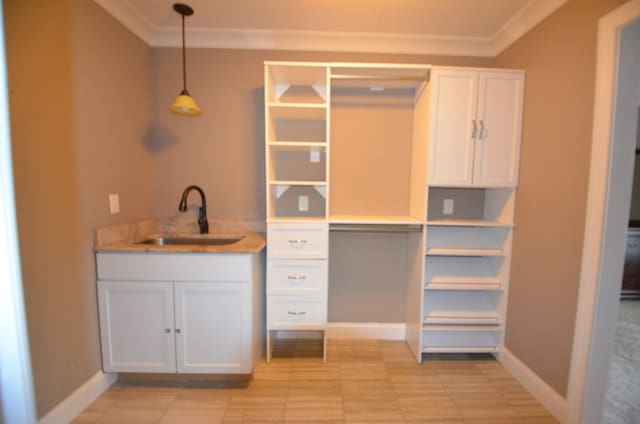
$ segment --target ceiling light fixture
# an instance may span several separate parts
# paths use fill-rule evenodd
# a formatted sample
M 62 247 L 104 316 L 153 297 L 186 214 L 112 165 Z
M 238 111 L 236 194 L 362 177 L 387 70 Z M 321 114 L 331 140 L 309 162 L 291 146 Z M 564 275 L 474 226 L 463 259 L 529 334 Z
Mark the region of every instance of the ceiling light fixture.
M 173 9 L 182 16 L 182 54 L 183 76 L 183 89 L 170 108 L 171 112 L 179 115 L 192 116 L 197 116 L 201 114 L 201 111 L 187 90 L 186 61 L 185 38 L 185 16 L 191 16 L 194 12 L 190 6 L 180 3 L 173 4 Z

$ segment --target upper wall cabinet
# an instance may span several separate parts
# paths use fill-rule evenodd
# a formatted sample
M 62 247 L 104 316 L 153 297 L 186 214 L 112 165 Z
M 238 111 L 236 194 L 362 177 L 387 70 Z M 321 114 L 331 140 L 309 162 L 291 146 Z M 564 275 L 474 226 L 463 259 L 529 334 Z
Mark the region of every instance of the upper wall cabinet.
M 432 73 L 432 96 L 429 162 L 429 186 L 489 187 L 513 187 L 517 185 L 522 116 L 524 73 L 520 71 L 502 71 L 466 70 L 458 68 L 435 68 Z

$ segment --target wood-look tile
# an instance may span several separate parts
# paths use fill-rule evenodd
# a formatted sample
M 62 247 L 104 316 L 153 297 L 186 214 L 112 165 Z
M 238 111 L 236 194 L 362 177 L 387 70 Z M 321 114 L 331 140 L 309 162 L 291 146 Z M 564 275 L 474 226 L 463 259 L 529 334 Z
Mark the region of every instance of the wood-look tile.
M 450 360 L 432 356 L 419 365 L 404 342 L 367 340 L 356 341 L 328 340 L 328 363 L 322 363 L 322 340 L 285 340 L 277 341 L 275 350 L 278 354 L 270 364 L 257 362 L 250 382 L 229 382 L 207 387 L 113 386 L 75 419 L 74 423 L 219 423 L 352 424 L 360 423 L 497 424 L 558 424 L 544 408 L 496 361 L 464 359 Z

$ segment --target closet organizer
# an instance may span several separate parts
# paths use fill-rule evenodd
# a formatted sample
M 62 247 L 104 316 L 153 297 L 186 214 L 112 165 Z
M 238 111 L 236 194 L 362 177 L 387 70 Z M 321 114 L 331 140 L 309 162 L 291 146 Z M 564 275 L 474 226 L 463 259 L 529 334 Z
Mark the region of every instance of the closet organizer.
M 500 352 L 504 331 L 519 153 L 524 75 L 522 71 L 440 67 L 404 64 L 265 62 L 265 109 L 267 217 L 267 362 L 270 358 L 278 332 L 318 332 L 323 340 L 326 361 L 326 332 L 335 323 L 354 323 L 354 328 L 373 328 L 389 324 L 404 331 L 404 337 L 419 363 L 427 352 Z

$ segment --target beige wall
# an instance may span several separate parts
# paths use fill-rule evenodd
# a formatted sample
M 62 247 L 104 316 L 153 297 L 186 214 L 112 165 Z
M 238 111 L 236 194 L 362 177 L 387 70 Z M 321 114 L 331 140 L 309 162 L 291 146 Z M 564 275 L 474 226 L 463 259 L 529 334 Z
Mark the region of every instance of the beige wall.
M 93 227 L 151 216 L 154 181 L 152 160 L 141 142 L 150 120 L 150 49 L 117 23 L 93 2 L 82 0 L 48 2 L 21 0 L 4 1 L 10 97 L 11 129 L 19 239 L 28 327 L 38 415 L 44 415 L 100 370 L 94 267 L 91 240 Z M 107 197 L 110 192 L 120 192 L 122 214 L 108 215 Z
M 519 68 L 526 70 L 525 110 L 519 186 L 516 203 L 512 271 L 506 334 L 506 347 L 560 394 L 566 395 L 578 291 L 589 167 L 594 91 L 597 20 L 624 1 L 620 0 L 571 0 L 495 59 L 495 66 Z
M 202 117 L 186 118 L 173 115 L 167 110 L 181 88 L 181 71 L 180 50 L 171 48 L 153 48 L 154 90 L 157 99 L 154 105 L 153 147 L 157 166 L 156 213 L 160 215 L 176 215 L 181 192 L 189 184 L 200 184 L 207 195 L 209 215 L 214 218 L 264 220 L 265 206 L 263 60 L 389 62 L 446 64 L 476 66 L 487 66 L 491 59 L 428 56 L 356 54 L 208 49 L 189 49 L 187 54 L 188 70 L 188 89 L 203 111 Z

